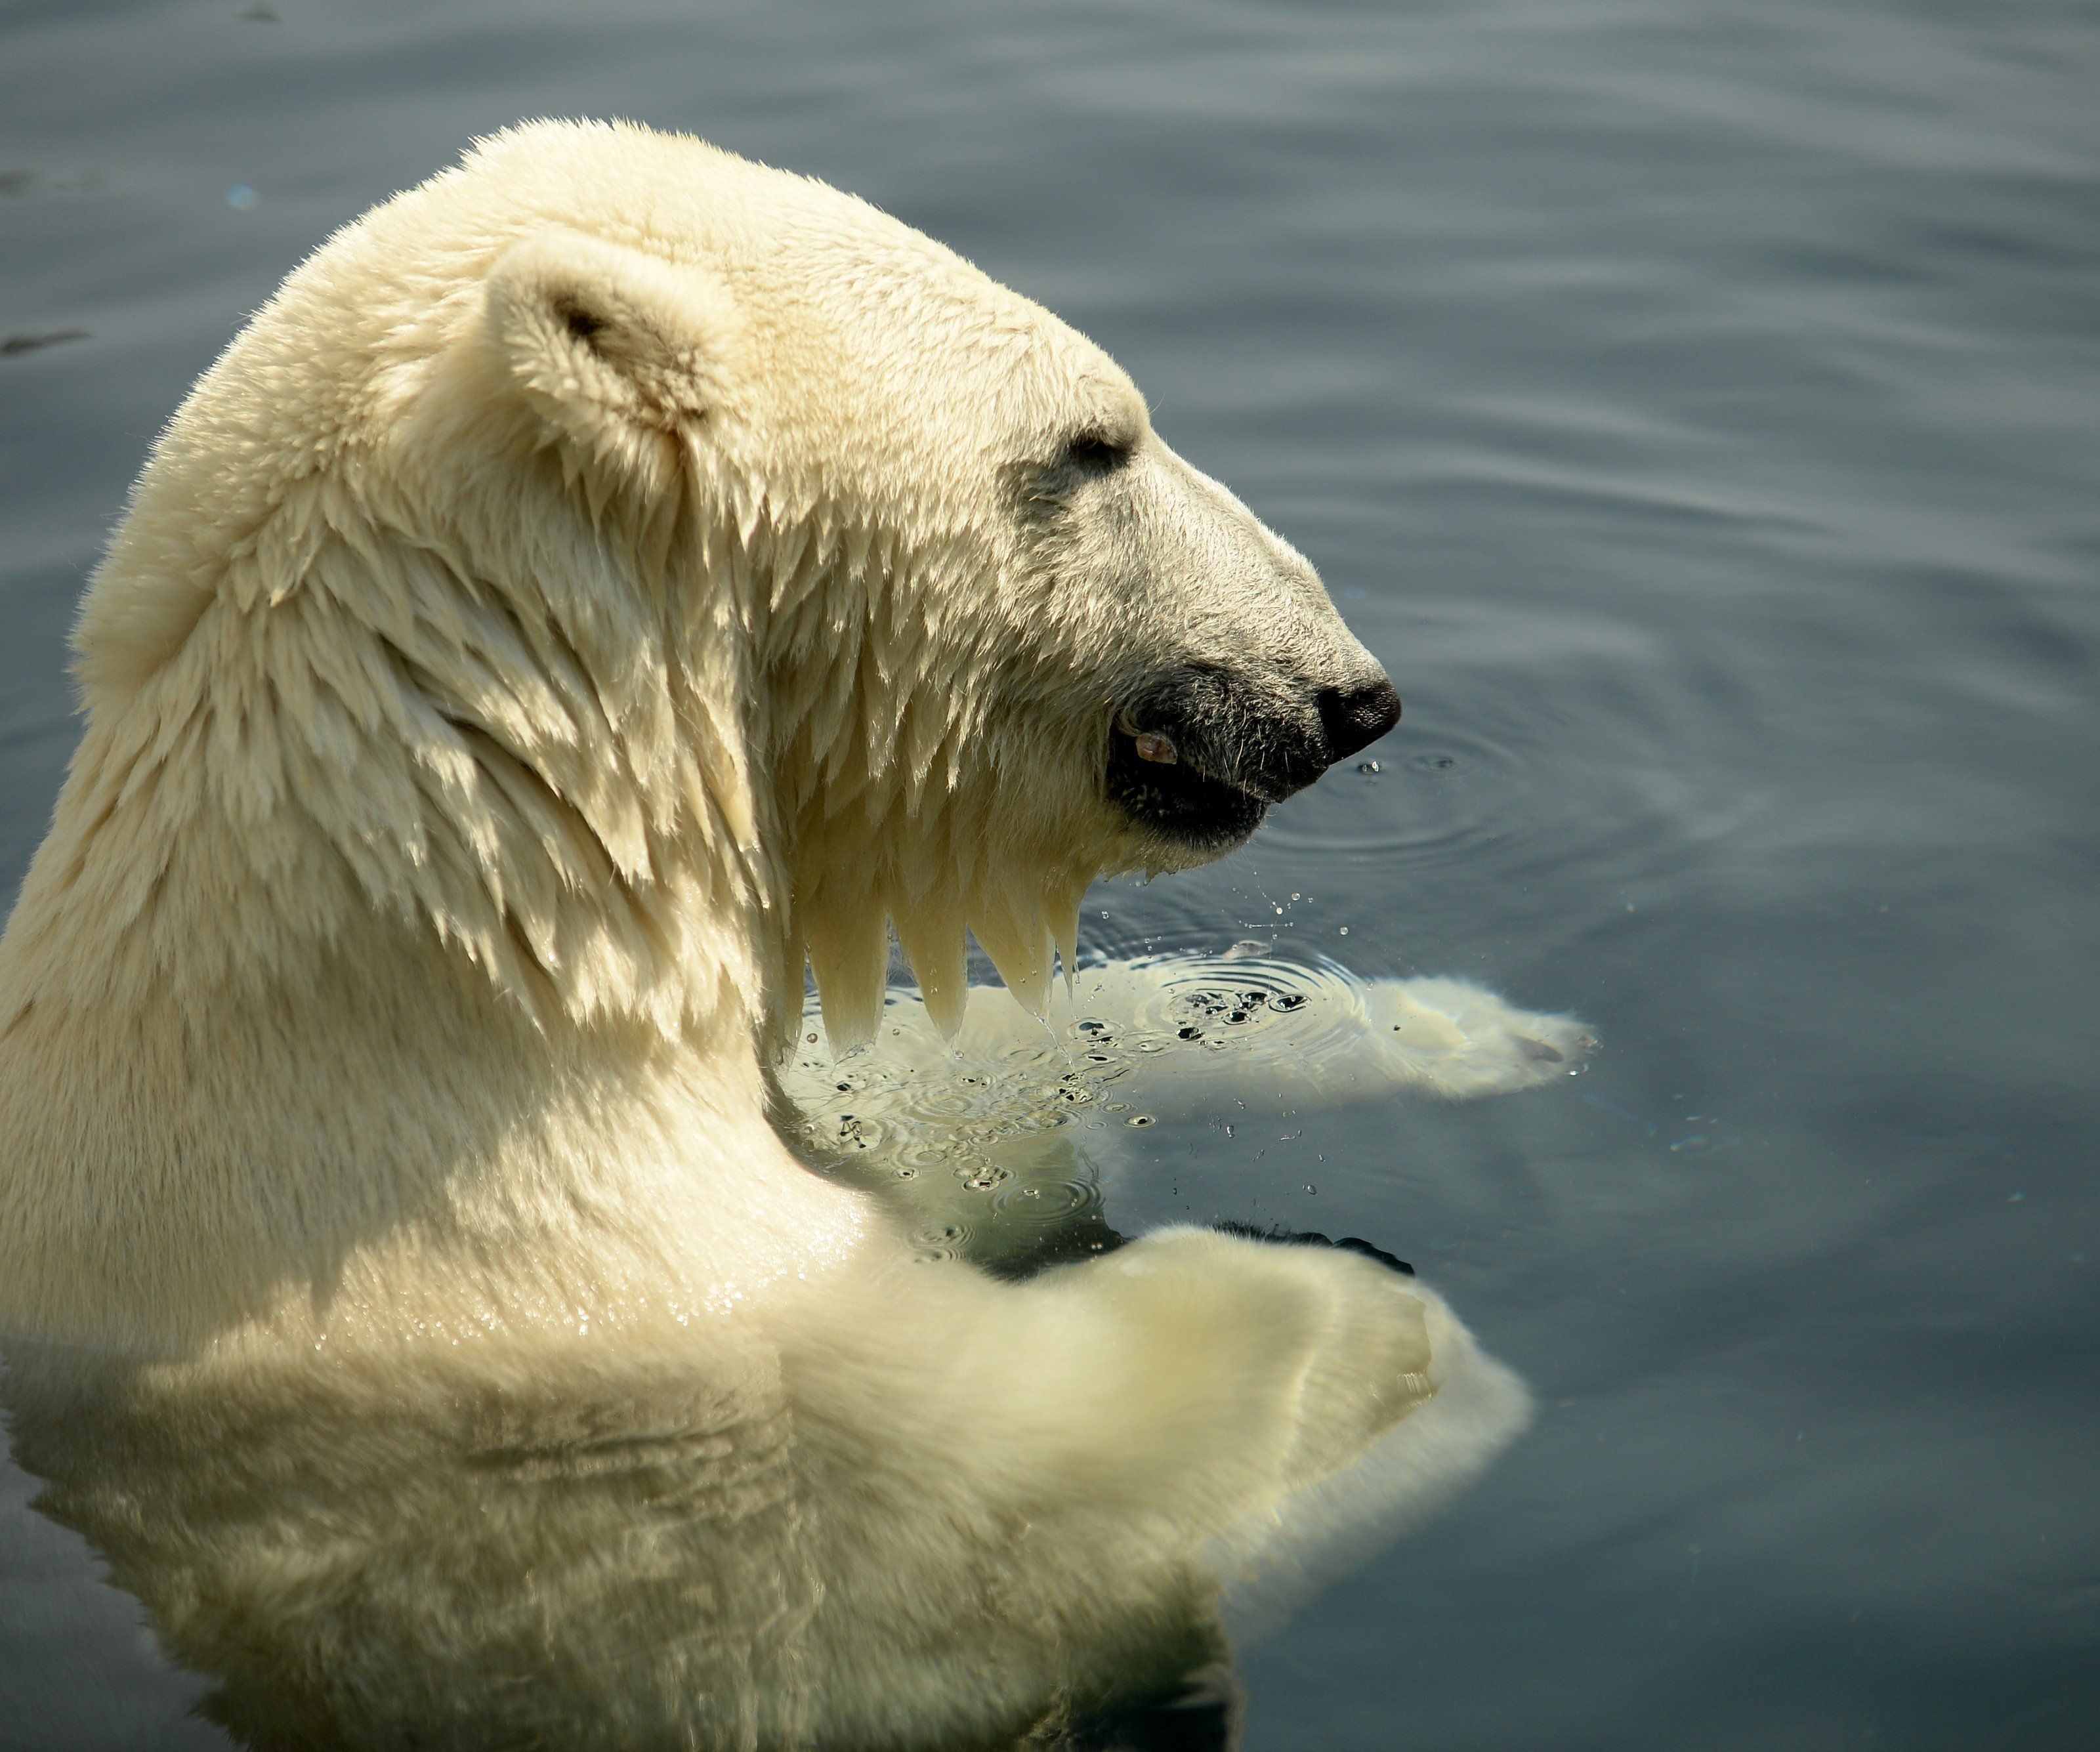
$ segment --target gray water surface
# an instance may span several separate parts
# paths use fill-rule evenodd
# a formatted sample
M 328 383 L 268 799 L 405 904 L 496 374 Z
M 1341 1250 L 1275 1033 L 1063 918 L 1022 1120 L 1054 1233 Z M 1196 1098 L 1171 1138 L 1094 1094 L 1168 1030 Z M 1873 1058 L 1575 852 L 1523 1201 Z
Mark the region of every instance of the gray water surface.
M 1246 1655 L 1250 1746 L 1264 1751 L 2091 1747 L 2100 1731 L 2100 1318 L 2096 1318 L 2096 639 L 2100 639 L 2100 11 L 2043 0 L 1465 0 L 1463 4 L 496 3 L 166 4 L 47 0 L 0 8 L 0 334 L 84 336 L 0 353 L 0 891 L 11 896 L 46 822 L 73 737 L 63 641 L 79 589 L 155 430 L 247 314 L 329 230 L 455 157 L 471 136 L 531 114 L 629 115 L 836 182 L 933 234 L 1106 345 L 1149 392 L 1161 432 L 1303 548 L 1408 702 L 1373 771 L 1341 768 L 1221 867 L 1089 901 L 1088 947 L 1115 954 L 1260 939 L 1379 974 L 1456 972 L 1595 1024 L 1606 1050 L 1565 1088 L 1462 1108 L 1399 1103 L 1276 1123 L 1156 1128 L 1114 1207 L 1119 1228 L 1215 1215 L 1371 1236 L 1412 1258 L 1540 1396 L 1541 1421 L 1482 1485 Z M 223 1747 L 82 1546 L 26 1512 L 27 1480 L 0 1472 L 0 1745 L 44 1750 Z

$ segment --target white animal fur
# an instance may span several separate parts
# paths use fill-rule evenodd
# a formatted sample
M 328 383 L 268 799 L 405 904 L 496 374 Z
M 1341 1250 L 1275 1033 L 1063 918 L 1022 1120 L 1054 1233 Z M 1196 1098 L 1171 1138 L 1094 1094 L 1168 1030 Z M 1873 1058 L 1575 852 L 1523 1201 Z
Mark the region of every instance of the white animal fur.
M 1091 877 L 1179 861 L 1101 798 L 1101 726 L 1131 677 L 1211 655 L 1315 677 L 1362 660 L 1304 562 L 1149 434 L 1136 392 L 1097 348 L 921 236 L 824 187 L 636 127 L 534 124 L 346 228 L 297 271 L 198 386 L 154 451 L 81 618 L 84 739 L 0 949 L 0 1327 L 13 1335 L 20 1450 L 186 1658 L 223 1681 L 223 1712 L 256 1745 L 511 1744 L 525 1724 L 568 1745 L 990 1744 L 1059 1706 L 1203 1653 L 1223 1557 L 1353 1461 L 1383 1454 L 1388 1518 L 1469 1476 L 1514 1432 L 1523 1396 L 1429 1292 L 1354 1256 L 1176 1230 L 1018 1285 L 912 1258 L 906 1231 L 875 1199 L 810 1172 L 769 1123 L 770 1063 L 797 1022 L 806 954 L 841 1042 L 872 1029 L 892 920 L 937 1019 L 960 1017 L 966 924 L 1019 995 L 1039 1002 Z M 1129 496 L 1047 536 L 1016 516 L 1010 471 L 1085 421 L 1136 443 Z M 619 1637 L 604 1615 L 646 1576 L 652 1617 Z

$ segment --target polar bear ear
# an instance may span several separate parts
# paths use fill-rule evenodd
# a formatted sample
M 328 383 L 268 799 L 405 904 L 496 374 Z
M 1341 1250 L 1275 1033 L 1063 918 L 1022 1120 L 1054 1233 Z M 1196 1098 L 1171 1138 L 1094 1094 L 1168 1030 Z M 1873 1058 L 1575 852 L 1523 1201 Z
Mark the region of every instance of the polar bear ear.
M 726 285 L 713 273 L 562 227 L 528 235 L 505 250 L 487 275 L 485 324 L 508 377 L 558 432 L 601 453 L 620 451 L 637 427 L 667 431 L 719 410 L 730 394 L 741 334 L 737 307 Z

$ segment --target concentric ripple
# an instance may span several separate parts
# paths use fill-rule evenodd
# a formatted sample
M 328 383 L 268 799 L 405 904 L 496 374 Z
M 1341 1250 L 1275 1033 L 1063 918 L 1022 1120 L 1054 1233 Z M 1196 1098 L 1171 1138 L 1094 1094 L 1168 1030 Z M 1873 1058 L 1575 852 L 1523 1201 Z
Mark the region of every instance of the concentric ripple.
M 1376 861 L 1382 869 L 1412 870 L 1524 863 L 1533 839 L 1551 829 L 1552 798 L 1539 795 L 1554 767 L 1537 745 L 1542 727 L 1520 720 L 1487 726 L 1476 720 L 1440 722 L 1431 735 L 1405 734 L 1374 746 L 1361 761 L 1343 763 L 1291 808 L 1277 811 L 1266 832 L 1278 844 Z

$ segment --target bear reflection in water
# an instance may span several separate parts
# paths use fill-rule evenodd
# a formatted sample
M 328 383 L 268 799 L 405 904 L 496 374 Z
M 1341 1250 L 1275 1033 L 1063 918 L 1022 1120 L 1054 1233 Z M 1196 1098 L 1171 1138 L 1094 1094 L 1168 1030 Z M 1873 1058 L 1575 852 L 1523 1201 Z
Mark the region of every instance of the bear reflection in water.
M 1525 1396 L 1432 1291 L 1370 1245 L 1186 1227 L 1117 1237 L 1098 1194 L 1125 1116 L 1524 1088 L 1573 1069 L 1588 1037 L 1458 981 L 1370 982 L 1242 958 L 1077 965 L 1077 908 L 1096 875 L 1185 868 L 1230 850 L 1275 805 L 1392 726 L 1399 701 L 1299 555 L 1159 439 L 1132 383 L 1097 347 L 926 239 L 836 191 L 642 128 L 534 124 L 341 232 L 290 278 L 196 388 L 153 452 L 80 617 L 83 739 L 0 947 L 0 1309 L 15 1453 L 182 1661 L 214 1682 L 211 1713 L 253 1748 L 970 1749 L 1230 1737 L 1229 1639 L 1458 1488 L 1515 1433 Z M 971 936 L 1012 995 L 966 986 Z M 893 935 L 915 985 L 885 996 Z

